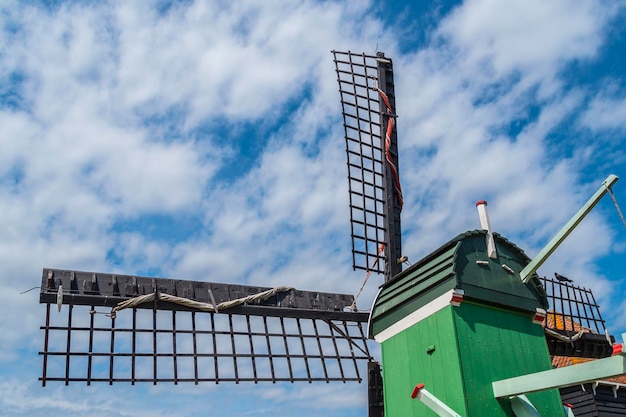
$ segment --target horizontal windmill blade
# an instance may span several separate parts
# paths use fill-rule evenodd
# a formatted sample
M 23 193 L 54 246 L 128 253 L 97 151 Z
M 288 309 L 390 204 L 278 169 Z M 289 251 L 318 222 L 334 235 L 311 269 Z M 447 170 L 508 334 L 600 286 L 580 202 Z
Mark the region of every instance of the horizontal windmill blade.
M 49 269 L 44 269 L 39 302 L 46 304 L 44 337 L 42 385 L 51 382 L 79 382 L 92 383 L 185 382 L 235 382 L 362 381 L 364 372 L 359 368 L 371 360 L 363 324 L 367 319 L 367 313 L 343 311 L 354 302 L 351 295 L 302 291 L 281 287 L 272 289 L 238 285 Z M 59 307 L 59 313 L 50 310 L 56 303 Z
M 347 157 L 353 264 L 353 268 L 385 274 L 386 281 L 401 271 L 401 233 L 400 214 L 403 203 L 398 171 L 397 136 L 395 126 L 395 99 L 392 62 L 381 53 L 375 56 L 333 51 L 342 108 Z

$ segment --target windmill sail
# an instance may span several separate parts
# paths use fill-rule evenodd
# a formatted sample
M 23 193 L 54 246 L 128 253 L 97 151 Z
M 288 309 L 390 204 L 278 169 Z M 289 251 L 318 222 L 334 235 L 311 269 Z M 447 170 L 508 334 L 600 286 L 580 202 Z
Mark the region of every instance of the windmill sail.
M 385 274 L 386 281 L 401 271 L 401 232 L 400 215 L 403 201 L 398 172 L 397 136 L 395 126 L 395 98 L 392 61 L 380 53 L 375 56 L 345 52 L 333 51 L 343 115 L 347 158 L 353 262 L 353 268 Z
M 540 280 L 546 292 L 550 308 L 544 323 L 544 330 L 549 350 L 551 355 L 574 357 L 599 358 L 611 356 L 614 337 L 609 335 L 599 307 L 591 290 L 583 287 L 544 277 Z
M 133 383 L 231 382 L 362 381 L 366 362 L 371 360 L 363 325 L 367 320 L 367 314 L 343 310 L 354 302 L 351 295 L 301 291 L 290 288 L 271 289 L 248 286 L 50 269 L 44 269 L 39 302 L 46 304 L 44 335 L 42 385 L 53 381 L 68 383 L 122 382 Z M 59 302 L 60 312 L 51 307 Z

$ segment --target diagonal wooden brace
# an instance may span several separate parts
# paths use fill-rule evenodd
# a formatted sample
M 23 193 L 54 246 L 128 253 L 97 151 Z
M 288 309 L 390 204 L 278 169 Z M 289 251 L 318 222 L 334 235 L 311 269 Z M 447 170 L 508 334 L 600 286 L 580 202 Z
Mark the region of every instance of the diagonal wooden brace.
M 424 389 L 424 383 L 416 385 L 410 397 L 414 399 L 416 398 L 420 400 L 428 407 L 435 412 L 438 416 L 445 417 L 462 417 L 440 400 L 431 393 Z

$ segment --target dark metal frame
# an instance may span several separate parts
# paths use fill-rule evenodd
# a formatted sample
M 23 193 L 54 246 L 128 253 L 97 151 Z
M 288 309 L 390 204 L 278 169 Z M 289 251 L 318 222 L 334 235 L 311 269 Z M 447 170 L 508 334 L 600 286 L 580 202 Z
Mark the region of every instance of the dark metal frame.
M 384 391 L 381 365 L 376 362 L 368 362 L 368 417 L 384 417 Z
M 541 280 L 546 292 L 550 309 L 545 325 L 547 342 L 551 355 L 597 358 L 611 356 L 613 338 L 608 334 L 604 320 L 601 315 L 599 307 L 591 290 L 569 283 L 543 277 Z M 585 331 L 581 335 L 577 335 L 581 330 Z
M 392 172 L 392 168 L 385 157 L 384 179 L 386 192 L 385 197 L 387 202 L 384 206 L 386 230 L 386 250 L 385 254 L 387 261 L 385 276 L 385 281 L 389 280 L 402 271 L 402 264 L 400 260 L 402 255 L 401 234 L 401 212 L 402 208 L 400 202 L 403 196 L 398 196 L 399 191 L 394 183 L 394 176 Z M 378 77 L 379 87 L 387 96 L 392 112 L 396 108 L 395 99 L 395 92 L 392 61 L 385 57 L 383 53 L 377 53 L 376 58 L 378 65 Z M 385 139 L 385 131 L 389 117 L 394 119 L 394 127 L 391 131 L 389 143 L 389 158 L 398 173 L 399 165 L 396 122 L 396 114 L 392 113 L 387 109 L 380 112 L 381 128 L 381 137 Z M 385 109 L 385 106 L 381 104 L 381 109 Z
M 397 262 L 401 255 L 401 239 L 400 210 L 397 192 L 385 154 L 385 133 L 389 116 L 395 118 L 395 114 L 389 114 L 380 94 L 379 89 L 387 96 L 393 109 L 395 104 L 392 62 L 381 53 L 375 56 L 333 51 L 343 115 L 347 158 L 353 262 L 353 268 L 385 274 L 385 280 L 389 279 L 401 271 L 401 264 Z M 398 167 L 397 138 L 394 128 L 391 137 L 390 151 L 392 163 Z M 383 244 L 385 251 L 380 251 Z
M 63 304 L 83 305 L 112 308 L 121 302 L 135 297 L 156 292 L 182 297 L 209 304 L 216 304 L 260 293 L 272 288 L 230 284 L 113 274 L 45 268 L 42 274 L 40 303 L 57 303 L 58 289 L 62 286 Z M 334 319 L 367 321 L 367 314 L 344 311 L 352 305 L 353 295 L 307 291 L 292 289 L 253 304 L 247 304 L 229 308 L 228 313 L 289 317 Z M 157 308 L 165 310 L 192 310 L 183 306 L 157 301 Z M 139 308 L 154 308 L 149 304 L 137 306 Z
M 43 274 L 40 301 L 46 305 L 44 336 L 42 386 L 49 382 L 84 382 L 88 384 L 99 382 L 126 382 L 132 384 L 140 382 L 195 382 L 229 382 L 362 381 L 360 366 L 371 360 L 363 323 L 367 322 L 367 314 L 342 310 L 353 302 L 353 296 L 291 290 L 254 305 L 243 305 L 220 312 L 201 312 L 176 304 L 156 301 L 119 311 L 114 317 L 105 314 L 118 302 L 152 291 L 173 292 L 177 289 L 189 289 L 184 297 L 200 301 L 210 297 L 207 288 L 215 288 L 214 298 L 218 304 L 231 293 L 240 295 L 260 292 L 257 287 L 106 274 L 46 269 Z M 60 289 L 63 295 L 60 314 L 52 311 Z

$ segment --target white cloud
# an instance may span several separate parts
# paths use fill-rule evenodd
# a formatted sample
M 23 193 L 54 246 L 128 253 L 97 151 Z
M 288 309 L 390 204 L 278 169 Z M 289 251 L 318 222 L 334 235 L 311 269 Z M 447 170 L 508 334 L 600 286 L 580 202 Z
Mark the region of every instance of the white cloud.
M 626 101 L 621 97 L 611 97 L 605 93 L 601 93 L 590 102 L 586 111 L 581 118 L 582 125 L 595 131 L 610 130 L 615 130 L 623 132 L 626 128 Z
M 609 14 L 607 9 L 602 7 L 599 2 L 589 2 L 573 7 L 570 2 L 562 1 L 547 2 L 535 1 L 521 3 L 513 1 L 473 0 L 458 8 L 439 26 L 439 34 L 451 40 L 451 45 L 464 59 L 464 63 L 483 70 L 482 78 L 499 78 L 513 71 L 522 71 L 536 83 L 546 76 L 549 81 L 554 75 L 555 66 L 559 66 L 570 60 L 593 58 L 602 42 L 603 26 Z
M 588 143 L 555 143 L 550 135 L 569 122 L 601 135 L 606 130 L 619 131 L 624 114 L 624 92 L 608 87 L 590 99 L 586 87 L 566 87 L 568 64 L 597 59 L 617 9 L 600 1 L 581 4 L 474 0 L 459 6 L 434 29 L 431 44 L 409 47 L 414 52 L 402 54 L 395 27 L 384 27 L 369 2 L 232 2 L 227 5 L 208 2 L 179 2 L 163 13 L 151 2 L 67 3 L 53 9 L 9 3 L 0 19 L 16 28 L 0 44 L 0 95 L 14 73 L 21 76 L 15 106 L 0 108 L 0 299 L 9 313 L 0 317 L 0 356 L 13 360 L 21 355 L 18 348 L 39 349 L 37 325 L 41 319 L 35 294 L 15 296 L 17 292 L 38 284 L 43 266 L 132 273 L 156 268 L 178 278 L 247 283 L 263 286 L 285 284 L 304 289 L 356 293 L 365 273 L 349 271 L 349 234 L 343 141 L 331 49 L 372 52 L 376 45 L 394 59 L 400 143 L 400 167 L 406 201 L 404 214 L 405 252 L 413 262 L 459 232 L 478 227 L 473 202 L 488 198 L 494 228 L 534 255 L 602 181 L 579 168 L 598 156 Z M 619 245 L 602 212 L 593 213 L 545 267 L 570 275 L 608 300 L 611 284 L 594 263 Z M 110 402 L 93 407 L 78 394 L 47 390 L 37 402 L 33 386 L 5 379 L 0 384 L 13 396 L 0 404 L 16 416 L 49 408 L 74 414 L 112 413 Z M 364 408 L 364 386 L 247 390 L 245 395 L 268 399 L 267 412 L 275 414 L 311 397 L 324 396 L 326 409 Z M 119 229 L 121 223 L 146 220 L 150 215 L 199 218 L 196 230 L 183 232 L 179 238 L 153 238 L 147 230 Z M 236 133 L 243 123 L 260 128 L 280 126 L 267 137 L 241 137 Z M 366 309 L 382 279 L 372 277 L 358 306 Z M 223 172 L 241 167 L 235 153 L 240 147 L 252 161 L 235 176 L 224 178 Z M 196 397 L 180 415 L 196 415 L 193 407 L 206 402 Z M 609 166 L 615 162 L 606 157 L 592 162 Z M 130 399 L 130 408 L 139 407 L 141 399 Z M 113 251 L 119 262 L 106 257 Z
M 553 204 L 568 206 L 577 204 L 576 185 L 580 179 L 575 162 L 562 157 L 555 161 L 549 157 L 553 145 L 547 137 L 581 106 L 583 98 L 578 90 L 564 90 L 560 72 L 572 59 L 593 59 L 600 44 L 607 15 L 606 10 L 593 9 L 591 4 L 566 14 L 569 5 L 562 3 L 523 5 L 505 2 L 472 1 L 457 9 L 443 21 L 431 46 L 403 59 L 404 73 L 398 76 L 400 89 L 404 94 L 397 101 L 411 120 L 399 119 L 399 130 L 406 129 L 400 145 L 406 148 L 401 164 L 406 179 L 418 187 L 405 192 L 421 209 L 414 216 L 427 215 L 422 227 L 436 234 L 432 228 L 447 225 L 440 234 L 446 235 L 466 227 L 471 200 L 493 196 L 505 215 L 494 213 L 496 220 L 525 218 L 524 223 L 508 221 L 507 233 L 521 233 L 526 228 L 534 229 L 548 222 L 557 224 L 566 218 L 554 216 Z M 521 119 L 526 126 L 516 134 L 507 133 L 509 124 Z M 529 244 L 546 238 L 546 229 Z M 407 175 L 407 159 L 416 161 Z M 537 115 L 530 116 L 531 106 L 537 107 Z M 551 204 L 540 203 L 550 196 Z
M 83 415 L 88 414 L 95 417 L 132 417 L 165 416 L 168 412 L 159 408 L 157 404 L 147 402 L 141 406 L 131 408 L 127 407 L 130 396 L 121 388 L 109 388 L 107 395 L 94 395 L 87 398 L 77 389 L 70 387 L 47 387 L 47 395 L 38 394 L 32 383 L 25 382 L 16 378 L 0 378 L 0 390 L 4 393 L 0 399 L 0 409 L 5 416 L 22 416 L 27 415 L 31 416 L 48 415 L 57 413 L 65 415 Z

